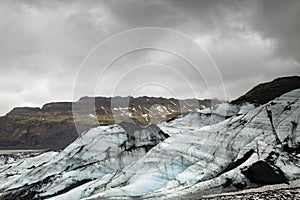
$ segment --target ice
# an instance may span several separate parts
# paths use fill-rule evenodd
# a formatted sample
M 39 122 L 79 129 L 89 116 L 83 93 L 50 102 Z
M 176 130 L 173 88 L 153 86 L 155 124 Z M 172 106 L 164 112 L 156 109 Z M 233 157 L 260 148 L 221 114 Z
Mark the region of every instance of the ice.
M 36 157 L 23 159 L 1 168 L 0 177 L 0 191 L 26 187 L 28 192 L 34 191 L 35 198 L 66 199 L 129 199 L 135 198 L 170 199 L 183 197 L 196 191 L 198 192 L 219 187 L 229 179 L 235 184 L 242 184 L 249 185 L 250 181 L 243 175 L 242 170 L 246 169 L 254 163 L 261 160 L 280 168 L 289 180 L 300 178 L 300 159 L 293 153 L 286 152 L 285 147 L 291 151 L 299 147 L 300 141 L 299 119 L 300 111 L 300 90 L 298 89 L 284 95 L 267 104 L 256 108 L 251 104 L 234 105 L 227 103 L 223 103 L 212 108 L 202 110 L 198 112 L 186 114 L 171 120 L 159 123 L 158 127 L 152 125 L 145 128 L 123 125 L 117 125 L 96 127 L 86 132 L 61 152 L 48 152 Z M 269 161 L 271 155 L 273 160 Z M 63 194 L 58 193 L 65 190 Z

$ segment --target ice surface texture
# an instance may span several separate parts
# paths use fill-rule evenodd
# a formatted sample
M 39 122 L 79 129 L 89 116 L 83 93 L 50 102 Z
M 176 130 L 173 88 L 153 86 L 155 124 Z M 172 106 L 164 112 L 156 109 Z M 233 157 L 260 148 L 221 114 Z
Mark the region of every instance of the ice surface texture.
M 0 189 L 6 193 L 13 194 L 25 187 L 30 191 L 35 191 L 33 198 L 68 199 L 129 199 L 133 197 L 147 199 L 169 199 L 203 191 L 228 184 L 247 187 L 254 180 L 261 180 L 260 177 L 249 177 L 249 173 L 258 165 L 268 169 L 271 175 L 279 175 L 282 179 L 277 180 L 292 180 L 300 177 L 299 145 L 300 141 L 299 121 L 300 111 L 300 89 L 290 92 L 266 104 L 255 108 L 251 103 L 240 106 L 228 104 L 221 104 L 213 110 L 208 109 L 186 115 L 186 116 L 143 129 L 128 130 L 125 126 L 114 125 L 94 128 L 90 130 L 60 153 L 48 152 L 37 157 L 29 158 L 1 167 L 0 172 Z

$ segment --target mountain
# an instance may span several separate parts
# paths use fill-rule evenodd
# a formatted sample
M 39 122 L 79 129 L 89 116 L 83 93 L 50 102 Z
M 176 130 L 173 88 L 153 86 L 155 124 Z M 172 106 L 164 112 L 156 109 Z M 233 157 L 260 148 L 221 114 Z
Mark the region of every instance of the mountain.
M 211 107 L 221 102 L 214 100 L 199 100 L 193 99 L 183 100 L 149 97 L 140 97 L 136 98 L 130 97 L 115 97 L 111 98 L 99 97 L 94 98 L 90 97 L 84 97 L 76 102 L 59 102 L 46 104 L 41 108 L 28 108 L 30 107 L 15 108 L 5 116 L 0 117 L 0 149 L 46 149 L 59 150 L 64 148 L 72 142 L 83 132 L 99 125 L 110 125 L 124 121 L 132 120 L 144 126 L 166 120 L 170 120 L 182 114 L 192 112 L 197 112 L 203 109 Z M 259 104 L 263 104 L 287 92 L 300 87 L 300 76 L 292 76 L 290 77 L 282 77 L 270 82 L 258 85 L 239 98 L 231 102 L 231 105 L 240 104 L 247 102 Z
M 230 189 L 245 188 L 267 184 L 286 183 L 291 180 L 300 178 L 300 131 L 299 127 L 300 105 L 300 88 L 287 93 L 263 105 L 256 107 L 250 104 L 237 105 L 227 104 L 220 104 L 213 109 L 204 109 L 197 113 L 186 114 L 157 124 L 143 127 L 131 122 L 125 122 L 113 125 L 95 127 L 87 131 L 62 151 L 58 152 L 49 151 L 36 157 L 26 158 L 0 166 L 0 199 L 7 199 L 104 199 L 176 199 L 193 197 L 198 198 L 208 193 Z
M 130 97 L 115 97 L 111 98 L 99 97 L 94 98 L 90 97 L 84 97 L 76 102 L 63 102 L 49 103 L 40 108 L 28 108 L 30 107 L 15 108 L 5 116 L 0 117 L 0 149 L 51 149 L 56 150 L 63 149 L 77 138 L 79 134 L 93 127 L 100 125 L 111 125 L 125 120 L 133 120 L 139 124 L 145 125 L 171 119 L 182 114 L 201 110 L 215 105 L 220 102 L 216 100 L 199 100 L 193 99 L 183 100 L 147 97 L 140 97 L 136 98 Z M 237 104 L 242 104 L 246 102 L 259 104 L 263 104 L 291 90 L 299 88 L 300 84 L 300 76 L 292 76 L 290 77 L 282 77 L 270 82 L 258 85 L 239 98 L 231 102 L 232 105 Z
M 232 101 L 232 103 L 249 102 L 254 103 L 264 104 L 276 98 L 277 97 L 282 95 L 292 90 L 300 88 L 300 77 L 298 76 L 290 76 L 288 77 L 284 77 L 278 78 L 270 82 L 263 83 L 256 86 L 249 91 L 245 94 L 237 99 Z
M 84 97 L 76 102 L 65 102 L 49 103 L 40 108 L 31 108 L 25 107 L 19 108 L 15 108 L 5 116 L 0 117 L 0 149 L 49 149 L 56 150 L 63 149 L 72 142 L 83 132 L 99 125 L 111 125 L 126 120 L 131 119 L 142 125 L 146 125 L 175 117 L 183 113 L 197 111 L 200 109 L 206 108 L 218 102 L 217 100 L 201 100 L 191 99 L 183 100 L 149 97 L 140 97 L 136 98 L 130 97 L 115 97 L 111 98 L 99 97 L 94 98 L 90 97 Z M 76 120 L 76 125 L 73 121 Z M 74 118 L 75 113 L 76 119 Z

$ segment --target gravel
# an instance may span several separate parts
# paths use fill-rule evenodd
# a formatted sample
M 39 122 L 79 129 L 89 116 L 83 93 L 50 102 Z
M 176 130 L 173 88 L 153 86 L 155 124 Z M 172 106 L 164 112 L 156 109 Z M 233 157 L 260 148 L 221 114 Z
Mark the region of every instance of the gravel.
M 202 196 L 202 198 L 197 198 L 200 199 L 207 199 L 212 200 L 210 199 L 239 200 L 262 200 L 266 199 L 271 200 L 283 200 L 287 199 L 300 200 L 300 179 L 299 179 L 288 182 L 291 184 L 280 184 L 263 186 L 258 188 L 247 189 L 245 190 L 233 192 L 217 194 Z

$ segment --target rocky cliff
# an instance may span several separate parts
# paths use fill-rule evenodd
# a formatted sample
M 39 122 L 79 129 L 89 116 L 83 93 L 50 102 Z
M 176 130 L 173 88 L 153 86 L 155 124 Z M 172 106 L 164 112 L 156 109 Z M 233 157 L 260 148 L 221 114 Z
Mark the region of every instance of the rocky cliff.
M 63 149 L 78 137 L 84 131 L 99 125 L 111 125 L 116 123 L 116 118 L 119 122 L 129 118 L 142 125 L 146 125 L 177 116 L 183 113 L 196 111 L 204 108 L 211 107 L 212 100 L 195 100 L 197 99 L 183 100 L 148 97 L 129 98 L 121 97 L 108 98 L 102 97 L 90 98 L 92 97 L 83 97 L 77 103 L 65 102 L 49 103 L 40 108 L 30 108 L 26 107 L 20 108 L 15 108 L 5 116 L 0 117 L 0 149 Z M 79 107 L 80 111 L 77 115 L 76 122 L 79 129 L 75 128 L 74 118 L 72 110 L 73 107 Z M 129 105 L 120 105 L 125 101 L 129 101 Z

